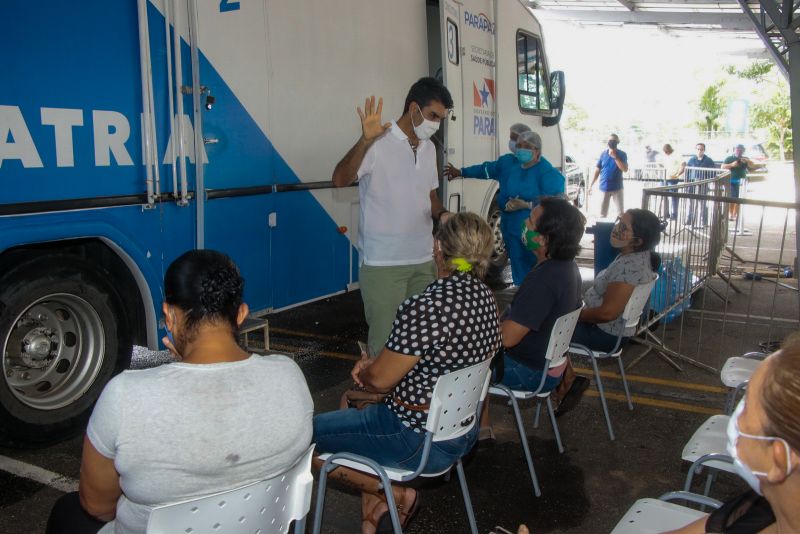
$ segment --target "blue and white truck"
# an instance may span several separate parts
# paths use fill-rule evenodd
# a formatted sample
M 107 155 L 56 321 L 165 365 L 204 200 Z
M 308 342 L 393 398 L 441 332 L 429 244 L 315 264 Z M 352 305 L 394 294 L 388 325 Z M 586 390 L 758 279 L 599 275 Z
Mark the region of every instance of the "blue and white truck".
M 246 280 L 246 299 L 256 316 L 357 288 L 358 193 L 356 187 L 334 189 L 329 181 L 333 167 L 361 131 L 354 106 L 370 93 L 384 97 L 385 121 L 400 115 L 407 88 L 422 75 L 440 76 L 455 97 L 455 120 L 443 127 L 438 140 L 442 160 L 461 166 L 498 157 L 505 149 L 508 126 L 524 121 L 543 136 L 546 158 L 563 166 L 561 135 L 557 123 L 564 92 L 563 75 L 549 72 L 539 25 L 524 2 L 516 0 L 136 0 L 65 2 L 57 0 L 5 0 L 0 18 L 0 257 L 0 339 L 2 363 L 0 386 L 0 443 L 26 445 L 49 442 L 76 432 L 86 419 L 105 382 L 129 364 L 132 344 L 157 348 L 164 332 L 160 314 L 163 272 L 170 262 L 187 249 L 208 247 L 226 252 L 237 262 Z M 494 181 L 469 179 L 443 183 L 442 195 L 450 211 L 473 210 L 497 222 Z

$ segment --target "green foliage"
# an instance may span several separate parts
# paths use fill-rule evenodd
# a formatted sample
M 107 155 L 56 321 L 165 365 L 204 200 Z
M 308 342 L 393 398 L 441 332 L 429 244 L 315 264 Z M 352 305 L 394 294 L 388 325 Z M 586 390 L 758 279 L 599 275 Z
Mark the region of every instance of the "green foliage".
M 792 151 L 792 136 L 790 102 L 789 92 L 785 83 L 778 82 L 767 93 L 766 97 L 752 106 L 750 112 L 750 119 L 753 127 L 766 129 L 769 134 L 767 147 L 773 154 L 777 152 L 781 160 L 786 159 L 786 155 Z
M 722 94 L 722 88 L 725 81 L 720 81 L 711 85 L 705 89 L 700 98 L 698 105 L 701 119 L 696 124 L 700 132 L 714 132 L 720 130 L 720 122 L 725 110 L 726 101 Z
M 588 113 L 581 107 L 579 105 L 568 102 L 565 106 L 564 129 L 576 132 L 585 132 L 587 129 L 587 122 L 589 118 Z
M 741 69 L 737 69 L 735 65 L 730 65 L 725 68 L 725 70 L 729 75 L 748 80 L 752 80 L 758 82 L 764 81 L 773 71 L 774 63 L 768 60 L 754 62 Z

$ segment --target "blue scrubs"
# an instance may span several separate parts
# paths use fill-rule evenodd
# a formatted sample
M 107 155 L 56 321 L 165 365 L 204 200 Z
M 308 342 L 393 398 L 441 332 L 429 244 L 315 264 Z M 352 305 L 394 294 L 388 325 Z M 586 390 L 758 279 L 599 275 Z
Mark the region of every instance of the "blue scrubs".
M 542 156 L 535 166 L 524 169 L 513 154 L 505 154 L 495 161 L 491 161 L 461 169 L 462 176 L 470 178 L 493 179 L 499 182 L 498 203 L 502 211 L 508 200 L 516 197 L 537 204 L 540 196 L 564 195 L 565 189 L 565 177 Z M 522 234 L 522 223 L 531 214 L 529 209 L 510 212 L 503 211 L 500 226 L 511 263 L 513 283 L 519 287 L 532 267 L 536 264 L 536 256 L 524 247 L 521 240 Z

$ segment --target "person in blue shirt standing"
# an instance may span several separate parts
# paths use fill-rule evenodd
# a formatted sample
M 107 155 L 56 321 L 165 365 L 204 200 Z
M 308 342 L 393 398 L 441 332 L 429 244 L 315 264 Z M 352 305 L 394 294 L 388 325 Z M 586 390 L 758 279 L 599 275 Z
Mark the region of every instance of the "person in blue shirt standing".
M 619 216 L 624 212 L 623 173 L 628 171 L 627 154 L 617 148 L 620 141 L 616 134 L 611 134 L 608 139 L 607 148 L 600 156 L 597 163 L 595 173 L 589 188 L 590 193 L 599 176 L 600 182 L 600 190 L 603 194 L 601 206 L 601 218 L 607 218 L 610 201 L 613 197 Z
M 482 179 L 493 179 L 499 182 L 498 204 L 503 210 L 500 222 L 501 229 L 510 260 L 514 285 L 519 286 L 532 267 L 536 264 L 536 257 L 522 245 L 522 228 L 532 208 L 536 206 L 541 196 L 556 196 L 565 194 L 565 177 L 542 156 L 542 144 L 540 136 L 533 131 L 518 133 L 513 155 L 507 154 L 494 161 L 489 161 L 476 165 L 459 169 L 449 164 L 443 173 L 450 179 L 459 176 Z
M 697 143 L 696 148 L 696 154 L 689 159 L 686 166 L 685 175 L 687 182 L 699 181 L 709 179 L 715 177 L 715 173 L 709 170 L 703 169 L 716 169 L 717 167 L 712 158 L 705 154 L 705 143 Z M 689 210 L 685 225 L 708 226 L 708 207 L 706 202 L 702 202 L 702 217 L 701 221 L 696 220 L 700 210 L 696 210 L 696 201 L 690 201 Z M 709 190 L 708 185 L 704 185 L 694 188 L 691 193 L 707 195 Z

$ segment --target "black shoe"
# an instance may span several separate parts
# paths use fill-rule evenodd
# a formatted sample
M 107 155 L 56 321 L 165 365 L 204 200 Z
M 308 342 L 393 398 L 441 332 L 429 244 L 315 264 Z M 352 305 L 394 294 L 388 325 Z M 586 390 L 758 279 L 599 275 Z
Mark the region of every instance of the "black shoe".
M 555 411 L 555 416 L 558 417 L 571 410 L 578 404 L 583 394 L 590 384 L 590 380 L 588 378 L 578 375 Z

